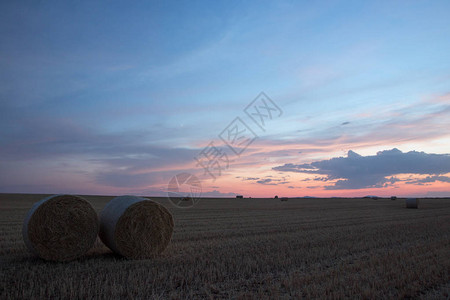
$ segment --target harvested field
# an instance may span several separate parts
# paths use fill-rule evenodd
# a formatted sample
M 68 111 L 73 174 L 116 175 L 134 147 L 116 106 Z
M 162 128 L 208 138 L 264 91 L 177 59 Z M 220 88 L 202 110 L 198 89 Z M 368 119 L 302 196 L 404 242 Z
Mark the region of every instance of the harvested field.
M 203 199 L 193 209 L 175 209 L 163 198 L 151 198 L 167 207 L 174 216 L 175 225 L 172 241 L 162 255 L 153 260 L 129 260 L 114 254 L 98 240 L 93 249 L 81 259 L 64 263 L 47 262 L 31 255 L 25 247 L 21 233 L 23 219 L 31 206 L 45 195 L 4 195 L 0 196 L 1 209 L 0 216 L 0 295 L 0 299 L 55 298 L 67 297 L 109 299 L 118 297 L 167 299 L 194 298 L 280 299 L 297 297 L 314 298 L 411 298 L 442 299 L 450 296 L 450 199 L 420 199 L 420 209 L 405 209 L 404 198 L 394 202 L 389 199 L 290 199 L 286 203 L 276 199 Z M 112 197 L 84 196 L 99 212 Z

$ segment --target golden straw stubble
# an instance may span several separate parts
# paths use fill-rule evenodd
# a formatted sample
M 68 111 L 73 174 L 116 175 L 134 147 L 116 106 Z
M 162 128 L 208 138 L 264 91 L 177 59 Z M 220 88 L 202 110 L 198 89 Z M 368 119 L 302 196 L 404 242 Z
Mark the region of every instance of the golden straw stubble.
M 72 195 L 54 195 L 37 202 L 30 210 L 24 222 L 23 231 L 24 240 L 26 245 L 31 252 L 46 260 L 55 261 L 69 261 L 78 258 L 87 252 L 94 245 L 99 229 L 99 225 L 98 216 L 96 212 L 87 200 L 81 197 Z
M 137 259 L 143 259 L 155 257 L 164 251 L 170 242 L 173 233 L 174 223 L 171 213 L 163 206 L 147 199 L 133 196 L 122 196 L 111 200 L 112 202 L 106 206 L 101 215 L 101 221 L 100 237 L 105 244 L 112 250 L 117 253 L 128 258 Z

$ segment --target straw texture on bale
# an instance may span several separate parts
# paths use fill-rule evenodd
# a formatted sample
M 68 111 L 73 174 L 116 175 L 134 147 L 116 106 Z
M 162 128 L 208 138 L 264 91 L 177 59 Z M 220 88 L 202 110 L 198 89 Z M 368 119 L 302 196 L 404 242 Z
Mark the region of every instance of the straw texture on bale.
M 35 203 L 29 211 L 24 221 L 22 231 L 24 241 L 28 249 L 34 254 L 46 260 L 55 261 L 69 261 L 77 258 L 83 255 L 94 245 L 99 229 L 99 223 L 97 214 L 88 201 L 82 197 L 71 195 L 55 195 L 43 199 Z
M 145 198 L 133 196 L 121 196 L 113 199 L 107 204 L 101 213 L 100 220 L 100 237 L 104 244 L 108 246 L 114 252 L 128 258 L 137 259 L 151 258 L 163 252 L 169 244 L 172 236 L 174 224 L 172 216 L 168 210 L 163 206 Z
M 406 201 L 406 208 L 418 208 L 419 200 L 416 198 L 407 198 Z

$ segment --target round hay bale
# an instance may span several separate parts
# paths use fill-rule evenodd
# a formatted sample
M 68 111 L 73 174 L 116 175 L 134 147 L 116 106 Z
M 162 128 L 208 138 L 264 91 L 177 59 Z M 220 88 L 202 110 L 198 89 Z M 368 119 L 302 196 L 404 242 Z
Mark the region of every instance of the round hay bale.
M 416 209 L 418 208 L 419 200 L 416 198 L 407 198 L 406 201 L 406 208 L 416 208 Z
M 163 252 L 169 244 L 173 231 L 174 223 L 171 213 L 163 206 L 145 198 L 133 196 L 121 196 L 113 199 L 106 205 L 101 213 L 100 220 L 100 237 L 104 244 L 108 246 L 114 252 L 128 258 L 137 259 L 151 258 Z
M 77 258 L 83 255 L 94 245 L 99 229 L 99 223 L 97 214 L 88 201 L 82 197 L 71 195 L 54 195 L 36 202 L 29 211 L 24 221 L 22 231 L 24 241 L 28 249 L 34 254 L 46 260 L 55 261 L 69 261 Z

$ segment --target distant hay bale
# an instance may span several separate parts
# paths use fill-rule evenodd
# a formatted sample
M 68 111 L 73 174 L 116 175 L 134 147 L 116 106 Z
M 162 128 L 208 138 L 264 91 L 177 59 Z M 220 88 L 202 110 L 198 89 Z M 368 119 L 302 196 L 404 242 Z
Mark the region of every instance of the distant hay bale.
M 395 196 L 391 196 L 391 198 L 389 199 L 393 200 L 397 200 L 397 197 Z
M 174 224 L 172 216 L 166 208 L 159 204 L 142 197 L 130 196 L 121 196 L 113 199 L 105 206 L 101 213 L 100 220 L 100 237 L 104 244 L 108 246 L 114 252 L 128 258 L 137 259 L 151 258 L 163 252 L 169 244 L 172 236 Z
M 416 209 L 418 208 L 419 200 L 416 198 L 407 198 L 406 201 L 406 208 L 416 208 Z
M 77 258 L 83 255 L 94 245 L 99 229 L 99 223 L 97 214 L 88 201 L 82 197 L 71 195 L 54 195 L 36 202 L 29 211 L 24 221 L 22 231 L 24 241 L 28 249 L 34 254 L 46 260 L 55 261 L 69 261 Z

